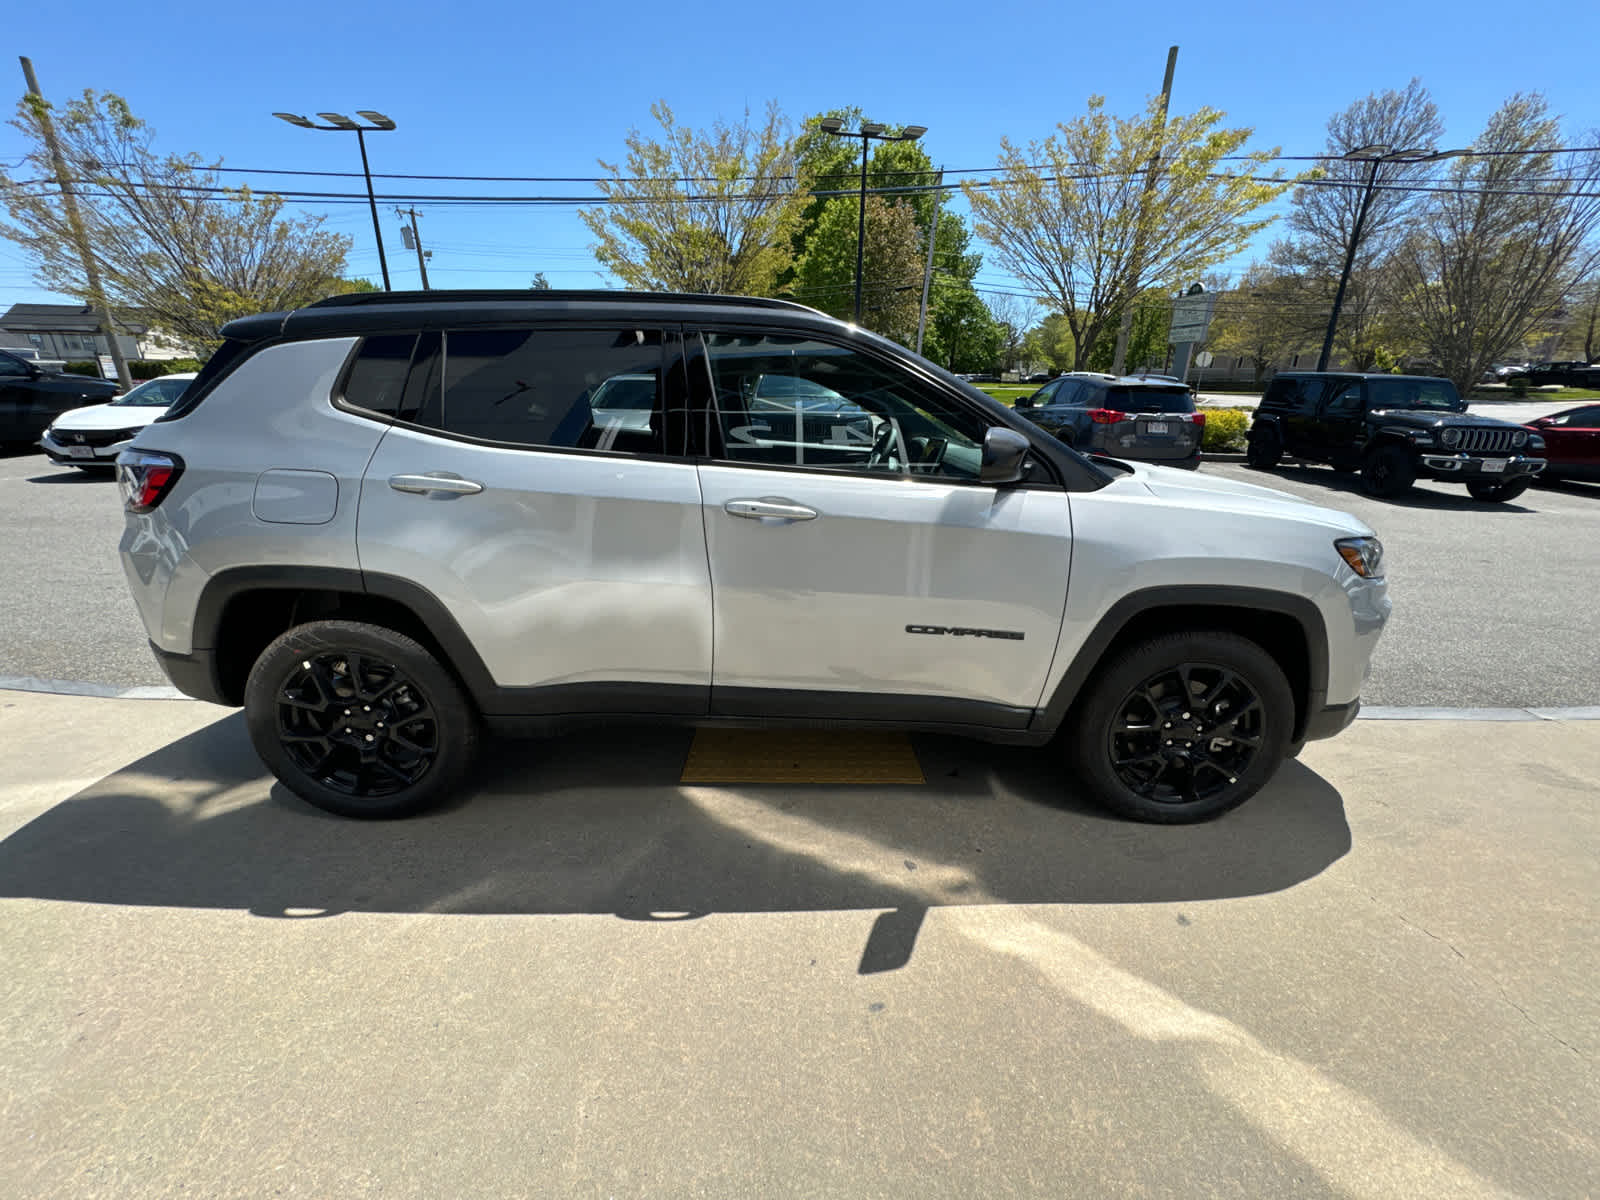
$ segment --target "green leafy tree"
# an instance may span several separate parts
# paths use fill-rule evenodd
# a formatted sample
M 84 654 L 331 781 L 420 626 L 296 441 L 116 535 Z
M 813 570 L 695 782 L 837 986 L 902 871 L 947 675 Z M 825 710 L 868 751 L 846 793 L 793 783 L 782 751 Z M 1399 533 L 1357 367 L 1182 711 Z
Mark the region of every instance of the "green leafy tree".
M 11 125 L 22 133 L 28 149 L 16 174 L 0 171 L 0 197 L 10 221 L 0 223 L 0 234 L 20 245 L 32 261 L 39 286 L 90 303 L 78 245 L 60 204 L 55 171 L 43 138 L 43 117 L 52 114 L 68 174 L 75 183 L 87 236 L 111 306 L 197 348 L 217 345 L 221 325 L 241 315 L 297 307 L 343 289 L 349 238 L 322 229 L 322 217 L 285 217 L 281 196 L 222 186 L 216 163 L 207 164 L 196 155 L 163 155 L 154 148 L 154 133 L 116 94 L 89 91 L 57 111 L 35 96 L 25 97 Z
M 920 305 L 922 270 L 908 267 L 919 257 L 921 242 L 912 206 L 868 195 L 866 209 L 866 232 L 863 257 L 863 326 L 906 345 L 913 344 Z M 857 198 L 826 203 L 808 241 L 806 253 L 798 263 L 792 293 L 795 299 L 844 319 L 853 319 L 859 208 Z
M 1541 95 L 1516 94 L 1499 107 L 1472 148 L 1480 154 L 1453 160 L 1444 189 L 1430 193 L 1393 257 L 1400 311 L 1407 315 L 1417 343 L 1465 395 L 1489 367 L 1560 313 L 1586 266 L 1585 245 L 1600 224 L 1600 154 L 1589 152 L 1549 153 L 1562 142 L 1559 122 Z
M 1292 271 L 1280 269 L 1269 263 L 1253 263 L 1244 273 L 1238 286 L 1219 293 L 1206 346 L 1218 355 L 1242 357 L 1252 365 L 1255 385 L 1263 385 L 1268 371 L 1288 356 L 1313 349 L 1325 313 L 1317 284 Z
M 1076 345 L 1070 324 L 1062 313 L 1049 313 L 1025 335 L 1023 344 L 1024 358 L 1029 366 L 1043 364 L 1053 371 L 1072 370 L 1077 359 Z
M 1148 288 L 1182 284 L 1240 252 L 1272 219 L 1252 216 L 1292 185 L 1290 180 L 1258 178 L 1277 149 L 1248 154 L 1233 162 L 1252 130 L 1221 128 L 1222 113 L 1209 109 L 1163 119 L 1156 100 L 1139 118 L 1123 119 L 1105 113 L 1103 97 L 1095 96 L 1084 116 L 1058 126 L 1058 135 L 1020 148 L 1003 139 L 998 176 L 988 184 L 964 184 L 979 236 L 996 248 L 1001 266 L 1034 289 L 1039 297 L 1068 320 L 1081 364 L 1122 307 Z
M 597 185 L 609 203 L 578 214 L 597 240 L 592 247 L 597 259 L 632 288 L 718 294 L 773 295 L 793 261 L 793 238 L 808 198 L 805 187 L 795 181 L 798 166 L 789 126 L 774 102 L 768 104 L 764 121 L 753 124 L 748 109 L 737 125 L 718 120 L 706 131 L 680 127 L 664 101 L 650 108 L 661 130 L 657 140 L 634 129 L 626 137 L 627 154 L 622 164 L 599 162 L 610 177 Z
M 529 285 L 531 290 L 550 290 L 552 286 L 547 279 L 543 271 L 538 271 L 534 276 Z
M 1001 357 L 1006 334 L 977 293 L 962 280 L 936 279 L 933 288 L 936 297 L 930 304 L 929 328 L 924 347 L 924 355 L 953 372 L 973 372 L 993 369 Z

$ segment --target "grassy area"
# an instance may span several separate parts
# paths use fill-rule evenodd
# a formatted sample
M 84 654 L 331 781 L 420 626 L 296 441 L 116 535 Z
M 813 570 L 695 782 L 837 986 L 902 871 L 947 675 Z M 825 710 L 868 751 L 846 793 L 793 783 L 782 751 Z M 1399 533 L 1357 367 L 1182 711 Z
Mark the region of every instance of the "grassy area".
M 1001 385 L 985 384 L 976 386 L 983 392 L 1007 405 L 1014 405 L 1017 400 L 1031 395 L 1038 390 L 1038 385 Z
M 1573 387 L 1564 387 L 1554 390 L 1529 390 L 1526 395 L 1519 397 L 1508 389 L 1474 389 L 1468 399 L 1474 403 L 1494 402 L 1517 402 L 1528 401 L 1574 403 L 1600 398 L 1600 389 Z

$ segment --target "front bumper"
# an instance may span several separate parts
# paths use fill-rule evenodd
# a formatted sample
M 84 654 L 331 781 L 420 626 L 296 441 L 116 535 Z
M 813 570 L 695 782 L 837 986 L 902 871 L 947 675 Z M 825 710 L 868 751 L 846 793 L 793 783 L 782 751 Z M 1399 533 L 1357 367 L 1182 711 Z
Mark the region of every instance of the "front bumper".
M 1505 457 L 1474 455 L 1467 453 L 1448 454 L 1427 453 L 1420 455 L 1420 462 L 1425 471 L 1434 477 L 1447 480 L 1483 477 L 1488 478 L 1517 478 L 1539 474 L 1545 468 L 1548 460 L 1518 455 Z M 1485 470 L 1485 463 L 1502 463 L 1503 468 Z
M 64 465 L 92 465 L 113 467 L 118 454 L 133 441 L 131 436 L 108 446 L 82 446 L 59 440 L 50 429 L 39 440 L 40 447 L 53 462 Z

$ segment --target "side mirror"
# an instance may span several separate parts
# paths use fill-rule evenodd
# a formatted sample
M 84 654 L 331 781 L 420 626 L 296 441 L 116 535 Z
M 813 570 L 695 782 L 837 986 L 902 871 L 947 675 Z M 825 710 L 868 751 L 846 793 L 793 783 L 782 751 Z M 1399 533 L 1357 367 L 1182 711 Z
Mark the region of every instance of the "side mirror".
M 979 476 L 980 482 L 997 485 L 1011 484 L 1021 480 L 1024 459 L 1030 447 L 1028 439 L 1011 429 L 997 426 L 988 428 L 983 441 Z

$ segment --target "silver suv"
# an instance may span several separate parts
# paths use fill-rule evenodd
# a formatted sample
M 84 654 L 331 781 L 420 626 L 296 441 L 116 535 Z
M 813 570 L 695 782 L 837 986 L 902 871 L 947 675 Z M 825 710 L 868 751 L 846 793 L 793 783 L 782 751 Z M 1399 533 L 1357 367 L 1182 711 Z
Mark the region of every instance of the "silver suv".
M 1379 543 L 1359 520 L 1260 487 L 1114 459 L 1087 460 L 1035 425 L 899 346 L 787 301 L 622 293 L 365 293 L 239 321 L 183 398 L 118 459 L 127 518 L 122 560 L 157 657 L 186 694 L 243 709 L 254 746 L 281 781 L 312 804 L 350 816 L 400 816 L 445 800 L 467 777 L 481 731 L 539 733 L 594 720 L 901 728 L 1036 745 L 1056 741 L 1074 766 L 1062 786 L 1137 819 L 1181 823 L 1215 816 L 1248 798 L 1304 740 L 1335 735 L 1355 717 L 1369 660 L 1389 611 Z

